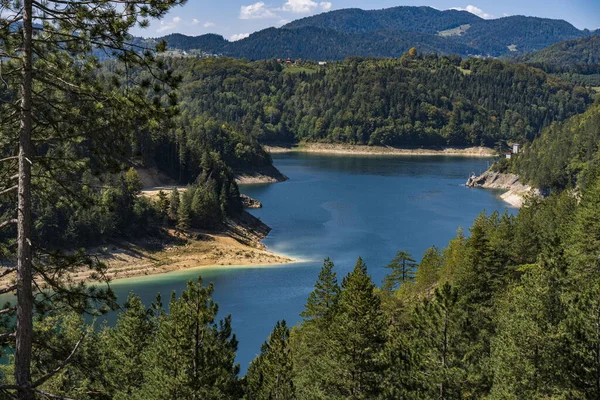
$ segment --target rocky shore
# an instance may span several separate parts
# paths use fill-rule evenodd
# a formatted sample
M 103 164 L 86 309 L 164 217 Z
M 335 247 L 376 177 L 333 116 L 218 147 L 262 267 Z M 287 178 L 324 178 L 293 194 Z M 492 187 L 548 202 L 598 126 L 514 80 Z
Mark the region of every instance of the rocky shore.
M 128 241 L 113 242 L 99 247 L 87 249 L 87 253 L 106 264 L 107 268 L 105 276 L 112 280 L 160 274 L 189 269 L 219 266 L 260 266 L 291 263 L 293 259 L 268 251 L 262 242 L 271 229 L 257 218 L 244 211 L 234 219 L 227 219 L 220 229 L 213 231 L 192 230 L 183 232 L 175 229 L 165 229 L 160 235 Z M 97 279 L 89 268 L 82 267 L 73 271 L 69 277 L 73 283 L 93 282 Z M 12 284 L 16 278 L 13 273 L 0 278 L 0 284 Z
M 263 207 L 262 203 L 259 201 L 249 196 L 244 194 L 240 194 L 240 198 L 243 206 L 246 209 L 259 209 Z
M 268 166 L 241 170 L 236 170 L 235 175 L 236 183 L 241 184 L 261 184 L 282 182 L 288 180 L 288 177 L 284 175 L 278 170 L 273 165 Z
M 521 182 L 519 176 L 515 174 L 494 172 L 489 170 L 478 176 L 473 175 L 467 180 L 466 185 L 468 187 L 477 187 L 491 189 L 506 190 L 506 192 L 500 196 L 504 201 L 518 208 L 522 207 L 526 197 L 533 195 L 539 195 L 539 191 Z

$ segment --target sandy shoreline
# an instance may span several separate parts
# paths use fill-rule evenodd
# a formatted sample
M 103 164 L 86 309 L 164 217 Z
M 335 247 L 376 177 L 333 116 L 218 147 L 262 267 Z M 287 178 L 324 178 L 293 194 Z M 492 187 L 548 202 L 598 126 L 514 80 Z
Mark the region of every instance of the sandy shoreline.
M 191 270 L 199 270 L 203 268 L 223 266 L 261 266 L 290 263 L 296 261 L 290 258 L 272 253 L 265 249 L 257 248 L 244 244 L 224 234 L 217 234 L 199 233 L 196 237 L 187 239 L 185 244 L 167 247 L 159 252 L 150 252 L 142 251 L 138 252 L 122 249 L 113 249 L 106 257 L 105 261 L 109 267 L 108 276 L 113 280 L 160 274 L 176 271 Z M 85 278 L 85 272 L 77 278 Z
M 339 144 L 313 143 L 304 143 L 297 146 L 289 147 L 265 146 L 265 149 L 272 154 L 293 153 L 312 153 L 327 154 L 350 155 L 387 155 L 410 156 L 453 156 L 476 157 L 493 157 L 497 154 L 493 149 L 482 147 L 467 147 L 463 148 L 457 147 L 448 147 L 440 149 L 412 148 L 404 148 L 392 147 Z
M 164 245 L 163 249 L 156 251 L 149 250 L 144 246 L 128 243 L 111 244 L 100 248 L 89 249 L 89 253 L 94 255 L 108 266 L 106 276 L 111 280 L 116 280 L 169 273 L 175 271 L 192 270 L 213 267 L 228 266 L 253 267 L 292 263 L 297 260 L 273 253 L 258 245 L 254 247 L 248 244 L 244 244 L 226 234 L 200 232 L 184 235 L 171 231 L 172 243 Z M 74 283 L 87 282 L 93 281 L 90 270 L 83 268 L 71 274 Z M 10 284 L 16 277 L 10 275 L 0 279 L 2 284 Z

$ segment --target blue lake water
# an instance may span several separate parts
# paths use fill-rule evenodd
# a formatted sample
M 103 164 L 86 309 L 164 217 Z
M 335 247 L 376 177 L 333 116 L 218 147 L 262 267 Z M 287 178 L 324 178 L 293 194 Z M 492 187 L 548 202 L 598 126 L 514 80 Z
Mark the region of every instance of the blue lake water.
M 213 282 L 221 317 L 232 313 L 234 330 L 240 342 L 238 356 L 243 374 L 278 320 L 285 319 L 289 325 L 296 323 L 316 279 L 324 258 L 331 257 L 335 264 L 340 278 L 352 269 L 358 256 L 363 257 L 374 280 L 379 284 L 385 274 L 384 267 L 399 249 L 405 249 L 418 258 L 428 246 L 445 246 L 459 227 L 467 229 L 482 210 L 516 212 L 498 198 L 498 192 L 465 188 L 464 183 L 470 174 L 484 172 L 489 162 L 485 159 L 452 157 L 380 156 L 333 156 L 302 154 L 274 155 L 274 165 L 290 178 L 286 183 L 241 186 L 241 191 L 261 201 L 264 207 L 251 212 L 273 228 L 264 242 L 270 250 L 301 260 L 297 263 L 279 266 L 238 268 L 219 267 L 118 281 L 113 284 L 120 298 L 124 299 L 129 291 L 134 291 L 149 305 L 159 291 L 166 301 L 173 290 L 180 292 L 188 280 L 201 275 L 206 282 Z

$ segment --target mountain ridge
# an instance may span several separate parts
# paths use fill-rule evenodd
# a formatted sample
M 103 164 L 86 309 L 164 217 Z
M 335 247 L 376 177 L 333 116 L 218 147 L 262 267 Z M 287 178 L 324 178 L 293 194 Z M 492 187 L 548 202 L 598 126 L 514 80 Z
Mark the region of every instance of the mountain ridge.
M 250 59 L 287 58 L 338 60 L 351 56 L 376 57 L 397 57 L 413 47 L 424 53 L 455 54 L 463 57 L 468 56 L 514 57 L 543 49 L 557 42 L 589 36 L 600 31 L 580 30 L 565 20 L 523 16 L 511 16 L 494 19 L 483 19 L 466 11 L 454 10 L 441 11 L 430 7 L 399 6 L 380 10 L 365 10 L 354 8 L 331 11 L 293 21 L 279 28 L 266 28 L 238 41 L 229 41 L 220 35 L 210 34 L 195 36 L 173 34 L 158 38 L 137 40 L 151 43 L 166 39 L 169 48 L 182 51 L 197 50 L 207 53 Z M 452 34 L 441 34 L 454 31 Z

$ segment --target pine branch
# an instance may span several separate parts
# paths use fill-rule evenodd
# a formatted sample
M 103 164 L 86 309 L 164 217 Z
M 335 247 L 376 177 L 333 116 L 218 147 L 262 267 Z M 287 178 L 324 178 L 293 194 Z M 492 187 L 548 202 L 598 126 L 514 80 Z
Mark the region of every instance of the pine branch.
M 0 315 L 3 315 L 8 314 L 15 311 L 16 309 L 16 307 L 10 307 L 8 308 L 7 308 L 0 310 Z M 11 291 L 16 289 L 16 285 L 15 285 L 7 289 L 2 289 L 4 290 L 0 291 L 0 294 L 4 294 L 8 292 L 8 289 Z
M 39 389 L 36 388 L 35 391 L 41 394 L 46 397 L 51 399 L 68 400 L 75 400 L 64 396 L 59 395 L 55 395 L 43 390 Z
M 14 191 L 18 189 L 18 185 L 15 185 L 7 189 L 0 191 L 0 195 L 3 195 L 8 193 L 12 191 Z
M 7 275 L 16 271 L 16 268 L 7 268 L 1 273 L 0 274 L 0 278 L 2 278 Z
M 76 344 L 71 352 L 67 358 L 56 368 L 52 371 L 48 373 L 32 383 L 32 388 L 36 388 L 44 383 L 58 373 L 64 369 L 71 361 L 84 339 L 85 339 L 86 334 L 85 332 Z
M 17 219 L 12 219 L 5 221 L 1 223 L 0 224 L 0 229 L 1 229 L 11 224 L 17 224 Z
M 17 289 L 17 285 L 13 285 L 3 289 L 0 289 L 0 294 L 4 294 L 8 293 L 13 292 Z M 4 310 L 0 310 L 0 315 L 5 314 Z M 6 311 L 9 312 L 11 311 Z

